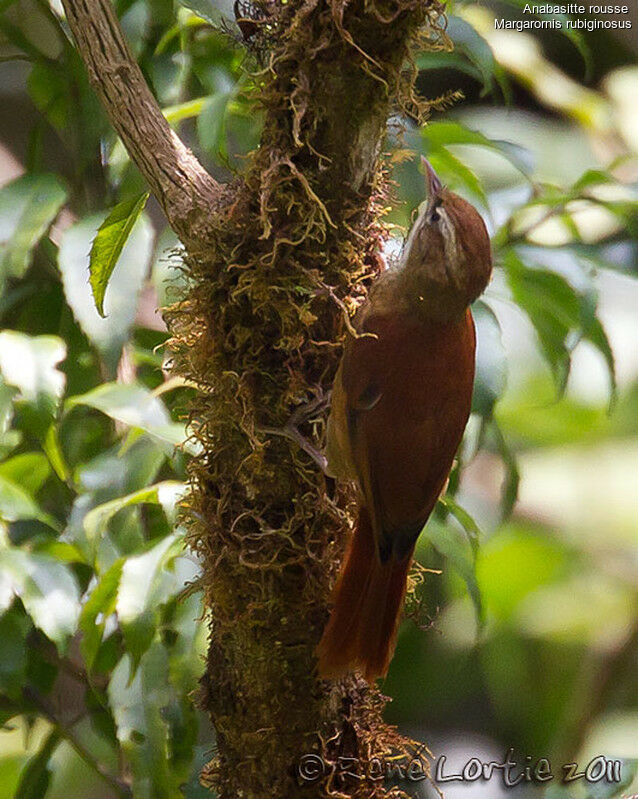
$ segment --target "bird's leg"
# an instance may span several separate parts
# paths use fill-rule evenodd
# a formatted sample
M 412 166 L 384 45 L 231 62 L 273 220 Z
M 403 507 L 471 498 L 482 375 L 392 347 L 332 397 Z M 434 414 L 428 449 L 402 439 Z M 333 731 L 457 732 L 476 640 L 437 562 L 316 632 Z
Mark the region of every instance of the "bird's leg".
M 310 420 L 318 413 L 322 411 L 329 405 L 331 392 L 324 393 L 321 390 L 313 400 L 297 407 L 286 423 L 282 428 L 266 427 L 258 427 L 259 431 L 267 434 L 281 436 L 293 441 L 305 452 L 309 455 L 325 475 L 328 468 L 327 459 L 323 452 L 312 444 L 300 431 L 299 427 Z

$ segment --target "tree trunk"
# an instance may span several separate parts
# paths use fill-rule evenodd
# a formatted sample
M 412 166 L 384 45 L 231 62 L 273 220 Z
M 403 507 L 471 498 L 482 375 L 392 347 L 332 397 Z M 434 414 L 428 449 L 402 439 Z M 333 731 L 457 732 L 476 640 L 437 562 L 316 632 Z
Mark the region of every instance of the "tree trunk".
M 350 524 L 348 487 L 334 486 L 295 443 L 262 430 L 282 426 L 296 407 L 331 387 L 347 317 L 378 268 L 385 186 L 378 161 L 389 113 L 398 106 L 414 112 L 413 71 L 402 71 L 420 29 L 434 39 L 441 6 L 434 0 L 264 2 L 253 8 L 251 25 L 243 27 L 263 61 L 258 97 L 265 114 L 262 140 L 243 179 L 223 190 L 214 183 L 145 102 L 137 105 L 136 66 L 117 40 L 119 65 L 109 71 L 92 59 L 91 52 L 105 53 L 116 22 L 107 0 L 63 0 L 78 45 L 109 114 L 186 246 L 185 260 L 192 282 L 188 297 L 167 311 L 176 370 L 199 387 L 189 412 L 194 437 L 203 444 L 203 454 L 191 461 L 192 490 L 186 514 L 191 543 L 202 559 L 206 602 L 210 621 L 210 648 L 201 699 L 217 730 L 217 755 L 204 774 L 223 799 L 337 795 L 348 797 L 401 795 L 378 780 L 339 776 L 339 758 L 358 758 L 348 769 L 379 777 L 375 757 L 411 751 L 411 744 L 382 722 L 383 697 L 354 676 L 335 684 L 316 680 L 314 650 L 328 616 L 328 599 Z M 302 431 L 320 444 L 324 421 L 318 417 Z M 150 114 L 157 135 L 149 147 L 140 114 Z M 167 163 L 152 164 L 157 152 L 166 152 L 175 179 L 166 180 Z M 107 85 L 116 76 L 125 86 Z

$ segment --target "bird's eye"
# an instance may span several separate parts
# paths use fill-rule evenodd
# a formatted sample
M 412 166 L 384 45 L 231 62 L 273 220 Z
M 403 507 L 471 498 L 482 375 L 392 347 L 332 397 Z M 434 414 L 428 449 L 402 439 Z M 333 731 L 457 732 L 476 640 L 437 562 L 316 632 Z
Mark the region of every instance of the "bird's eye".
M 439 221 L 441 217 L 438 210 L 442 204 L 442 199 L 438 198 L 435 202 L 429 217 L 429 220 L 431 223 L 435 223 Z

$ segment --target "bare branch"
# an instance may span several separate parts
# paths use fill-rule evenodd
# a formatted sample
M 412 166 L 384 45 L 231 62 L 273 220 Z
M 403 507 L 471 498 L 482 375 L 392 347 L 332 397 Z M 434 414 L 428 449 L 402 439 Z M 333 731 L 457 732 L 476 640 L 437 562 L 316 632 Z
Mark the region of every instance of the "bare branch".
M 163 209 L 170 224 L 184 242 L 206 239 L 207 220 L 219 200 L 221 187 L 207 172 L 166 121 L 126 41 L 110 0 L 63 0 L 64 9 L 79 52 L 87 68 L 91 83 L 131 157 L 144 176 Z

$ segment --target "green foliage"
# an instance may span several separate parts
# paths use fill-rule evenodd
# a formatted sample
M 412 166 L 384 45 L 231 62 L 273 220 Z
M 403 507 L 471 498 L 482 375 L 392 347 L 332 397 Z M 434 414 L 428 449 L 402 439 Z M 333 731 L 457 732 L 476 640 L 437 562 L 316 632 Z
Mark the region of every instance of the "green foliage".
M 225 131 L 226 127 L 226 116 L 229 102 L 232 95 L 226 92 L 222 92 L 213 95 L 205 101 L 197 120 L 197 127 L 199 139 L 204 149 L 212 154 L 218 153 L 226 157 Z
M 15 609 L 11 608 L 7 610 L 13 598 L 10 593 L 11 587 L 4 584 L 2 590 L 4 595 L 3 608 L 4 612 L 0 620 L 0 633 L 5 644 L 2 659 L 0 663 L 0 687 L 4 695 L 15 701 L 19 698 L 26 678 L 27 659 L 26 640 L 30 626 L 27 618 Z
M 76 320 L 85 334 L 98 349 L 109 371 L 113 372 L 119 360 L 124 343 L 128 340 L 131 327 L 135 318 L 138 298 L 153 251 L 151 226 L 145 216 L 140 216 L 137 224 L 133 227 L 120 255 L 108 264 L 104 263 L 102 276 L 103 290 L 109 282 L 109 292 L 106 301 L 106 319 L 96 309 L 89 280 L 90 258 L 92 243 L 100 227 L 105 223 L 103 214 L 87 216 L 65 231 L 61 240 L 57 258 L 66 300 Z M 104 297 L 102 293 L 100 309 L 104 308 Z
M 450 52 L 419 52 L 416 62 L 419 69 L 426 77 L 428 72 L 442 69 L 455 71 L 466 74 L 481 84 L 481 96 L 496 93 L 497 85 L 505 96 L 509 96 L 509 88 L 505 73 L 496 60 L 489 44 L 472 25 L 460 16 L 449 12 L 448 17 L 447 33 L 454 44 L 454 49 Z
M 485 206 L 489 205 L 481 183 L 474 173 L 448 149 L 454 145 L 476 146 L 495 151 L 507 159 L 526 177 L 531 165 L 523 149 L 510 142 L 490 139 L 479 132 L 453 121 L 433 122 L 424 127 L 421 132 L 428 158 L 437 171 L 453 178 L 452 188 L 463 188 Z
M 616 388 L 614 358 L 605 331 L 596 314 L 596 299 L 593 295 L 593 285 L 588 281 L 583 291 L 576 290 L 562 275 L 548 270 L 527 266 L 512 248 L 504 252 L 504 264 L 513 299 L 528 315 L 537 333 L 543 353 L 551 368 L 560 396 L 566 388 L 571 361 L 570 355 L 581 340 L 588 340 L 602 353 L 608 366 L 612 395 Z
M 56 730 L 48 735 L 38 753 L 33 757 L 22 771 L 14 799 L 36 799 L 45 795 L 51 779 L 51 770 L 49 766 L 49 761 L 60 740 L 60 735 Z
M 199 594 L 178 601 L 186 582 L 196 578 L 197 564 L 183 553 L 182 531 L 173 529 L 184 476 L 182 452 L 174 448 L 185 441 L 185 427 L 174 409 L 182 407 L 186 389 L 164 383 L 156 350 L 167 334 L 134 326 L 140 290 L 171 278 L 165 264 L 166 237 L 154 249 L 152 226 L 142 212 L 146 196 L 123 199 L 108 216 L 73 198 L 83 196 L 94 125 L 87 121 L 85 138 L 65 141 L 77 157 L 77 173 L 68 178 L 33 172 L 0 189 L 1 290 L 0 375 L 0 633 L 3 643 L 0 689 L 3 722 L 44 717 L 52 729 L 33 743 L 29 758 L 6 755 L 0 759 L 0 775 L 11 796 L 43 798 L 58 790 L 50 761 L 64 740 L 78 740 L 89 764 L 105 761 L 108 780 L 117 780 L 116 762 L 124 752 L 132 765 L 135 796 L 181 796 L 179 785 L 197 777 L 192 768 L 199 721 L 190 696 L 201 668 L 204 641 L 198 621 L 201 611 Z M 34 64 L 29 85 L 34 102 L 65 137 L 75 113 L 88 114 L 89 104 L 79 110 L 69 98 L 86 87 L 73 54 L 66 52 L 74 68 L 66 74 L 44 56 Z M 77 673 L 93 734 L 55 717 L 51 691 L 61 674 Z M 12 300 L 30 287 L 55 293 L 45 309 L 38 303 L 20 307 Z M 65 202 L 71 204 L 78 218 L 60 234 L 47 234 Z M 110 382 L 125 349 L 136 377 Z M 109 315 L 102 319 L 93 305 L 89 275 L 100 308 Z M 111 204 L 103 194 L 99 207 Z M 95 772 L 96 787 L 105 779 Z
M 130 234 L 145 206 L 149 196 L 147 192 L 134 199 L 121 202 L 111 211 L 99 228 L 91 247 L 89 267 L 90 282 L 97 310 L 101 317 L 105 317 L 104 308 L 104 299 L 109 280 Z
M 86 405 L 102 412 L 114 420 L 131 427 L 135 430 L 143 431 L 159 442 L 165 442 L 170 448 L 178 445 L 184 445 L 188 450 L 189 446 L 185 441 L 185 432 L 184 425 L 170 420 L 170 416 L 160 398 L 142 385 L 114 383 L 105 383 L 85 394 L 67 399 L 67 409 L 80 405 Z
M 192 748 L 194 741 L 193 729 L 194 723 L 193 711 L 185 702 L 177 703 L 171 698 L 168 651 L 160 642 L 156 642 L 145 654 L 138 669 L 134 670 L 131 656 L 127 655 L 119 662 L 113 673 L 109 686 L 109 700 L 116 724 L 118 741 L 129 758 L 137 777 L 139 796 L 156 799 L 173 799 L 181 796 L 180 786 L 188 775 L 191 757 L 184 758 L 184 747 Z
M 19 597 L 27 613 L 35 625 L 62 651 L 66 648 L 69 638 L 76 629 L 80 610 L 80 598 L 77 580 L 68 565 L 50 556 L 5 545 L 0 554 L 3 578 L 2 594 L 9 599 L 9 606 L 14 597 Z
M 476 577 L 476 547 L 471 545 L 477 540 L 478 529 L 470 516 L 456 505 L 455 509 L 460 511 L 464 521 L 469 523 L 467 527 L 461 522 L 459 526 L 452 524 L 450 520 L 441 519 L 438 514 L 433 516 L 429 521 L 420 540 L 421 549 L 426 541 L 430 542 L 437 551 L 444 557 L 463 580 L 473 603 L 478 623 L 482 624 L 484 617 L 482 596 Z M 443 502 L 445 508 L 449 509 L 452 503 L 447 497 Z M 471 530 L 469 541 L 467 534 Z
M 232 4 L 227 1 L 215 2 L 212 0 L 189 0 L 181 3 L 182 5 L 191 10 L 198 16 L 211 23 L 217 25 L 225 18 L 232 19 L 233 13 Z
M 162 361 L 166 332 L 150 308 L 184 287 L 175 238 L 151 221 L 141 177 L 107 125 L 55 5 L 37 1 L 21 19 L 21 3 L 0 2 L 0 30 L 16 51 L 29 58 L 27 92 L 39 119 L 31 132 L 26 174 L 0 188 L 0 640 L 0 713 L 3 721 L 27 728 L 36 717 L 47 729 L 0 758 L 0 797 L 86 797 L 105 787 L 104 770 L 114 795 L 149 797 L 204 796 L 196 777 L 208 751 L 196 741 L 201 720 L 191 702 L 206 646 L 195 559 L 185 554 L 175 516 L 185 479 L 184 460 L 196 450 L 187 440 L 183 414 L 190 388 L 165 379 Z M 624 527 L 601 542 L 591 531 L 577 540 L 558 525 L 523 519 L 515 501 L 531 457 L 636 438 L 638 390 L 617 385 L 614 353 L 600 312 L 599 283 L 612 273 L 636 274 L 637 195 L 614 151 L 604 163 L 582 161 L 584 130 L 604 150 L 611 133 L 591 109 L 605 109 L 604 120 L 617 118 L 610 97 L 572 82 L 542 55 L 530 62 L 524 41 L 513 32 L 505 55 L 470 3 L 456 2 L 447 19 L 455 51 L 418 54 L 416 62 L 428 92 L 441 74 L 473 81 L 483 102 L 494 103 L 482 117 L 461 104 L 419 130 L 407 119 L 401 143 L 389 136 L 396 153 L 388 159 L 399 197 L 389 219 L 405 227 L 424 194 L 417 156 L 427 155 L 445 183 L 480 206 L 492 231 L 496 271 L 492 287 L 473 308 L 478 344 L 473 416 L 447 493 L 420 539 L 418 555 L 428 565 L 443 565 L 444 577 L 425 589 L 428 608 L 443 607 L 444 643 L 418 638 L 406 627 L 388 683 L 399 720 L 420 721 L 425 702 L 433 727 L 464 723 L 468 707 L 478 706 L 495 740 L 505 731 L 515 744 L 558 747 L 568 714 L 588 713 L 578 679 L 583 662 L 594 673 L 611 645 L 597 627 L 617 629 L 602 611 L 626 621 L 637 594 L 628 565 Z M 254 69 L 234 40 L 215 28 L 223 17 L 232 26 L 233 4 L 194 0 L 174 9 L 172 3 L 140 0 L 117 5 L 128 37 L 167 119 L 209 165 L 228 178 L 258 141 L 261 119 L 251 97 Z M 589 346 L 605 365 L 610 395 L 619 399 L 610 418 L 607 398 L 592 401 L 572 391 L 573 363 Z M 528 321 L 534 341 L 524 377 L 503 336 L 504 307 Z M 95 786 L 59 785 L 51 770 L 64 760 L 62 742 L 72 743 L 94 773 Z M 562 118 L 575 157 L 554 175 L 543 170 L 555 130 L 543 105 Z M 501 117 L 500 96 L 509 97 L 518 80 L 538 101 L 525 119 L 526 147 L 514 133 L 514 109 Z M 71 673 L 80 687 L 83 724 L 56 713 L 54 686 Z M 500 482 L 487 509 L 467 489 L 464 474 L 496 466 Z M 46 173 L 52 129 L 64 156 L 58 174 Z M 469 658 L 479 630 L 482 645 L 467 675 L 455 647 Z M 550 100 L 542 92 L 542 66 L 561 89 Z M 593 58 L 584 36 L 568 33 L 584 58 Z M 536 687 L 538 672 L 552 677 Z M 615 708 L 628 710 L 621 694 Z
M 60 338 L 52 336 L 31 336 L 17 331 L 3 330 L 0 334 L 0 373 L 5 384 L 16 388 L 20 391 L 15 400 L 29 405 L 46 421 L 51 419 L 54 415 L 64 391 L 65 383 L 64 374 L 58 369 L 58 365 L 67 355 L 66 345 Z
M 0 190 L 0 278 L 3 285 L 6 279 L 23 277 L 30 264 L 32 252 L 59 212 L 67 197 L 67 193 L 62 182 L 54 175 L 40 175 L 34 174 L 24 176 L 15 180 Z
M 472 411 L 484 418 L 490 418 L 495 404 L 505 391 L 507 380 L 507 360 L 501 337 L 501 331 L 497 316 L 485 302 L 479 301 L 473 306 L 473 313 L 477 334 L 476 372 Z

